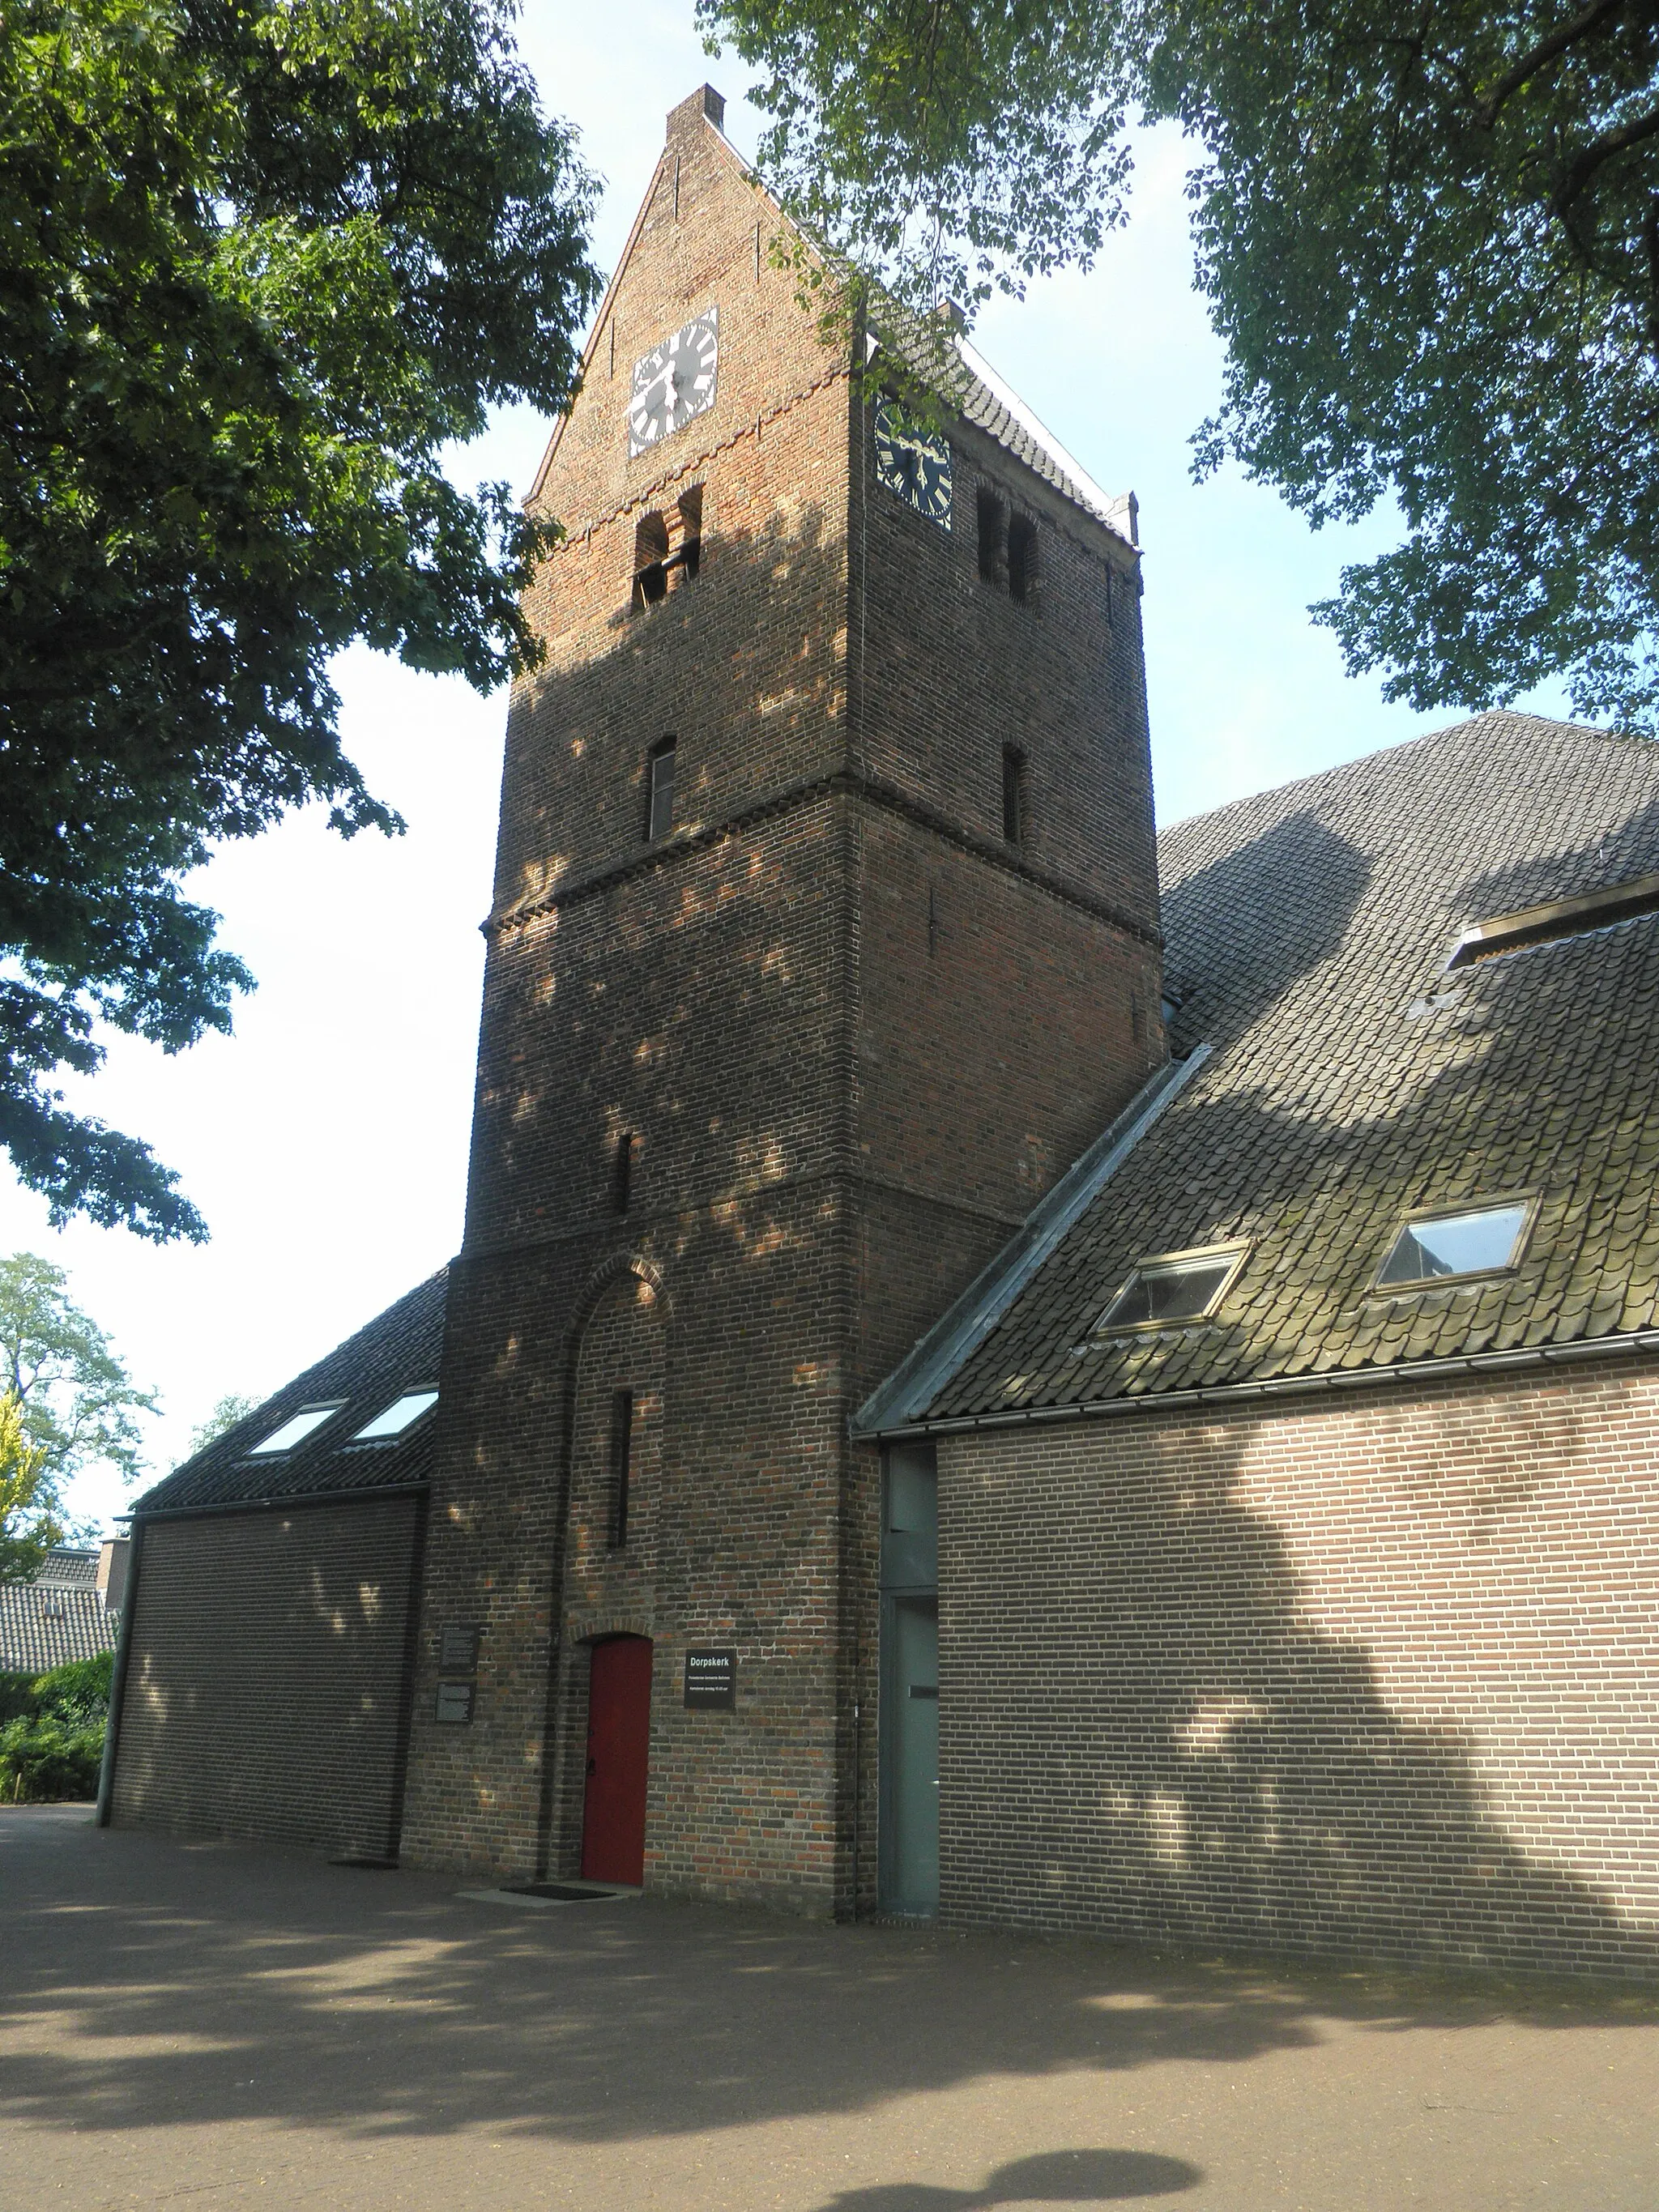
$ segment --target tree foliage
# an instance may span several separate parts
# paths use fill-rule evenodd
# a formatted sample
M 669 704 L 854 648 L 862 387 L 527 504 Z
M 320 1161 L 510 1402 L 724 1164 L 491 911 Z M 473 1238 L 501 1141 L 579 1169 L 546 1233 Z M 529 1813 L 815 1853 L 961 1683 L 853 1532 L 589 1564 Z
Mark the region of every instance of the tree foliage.
M 100 1022 L 177 1050 L 229 1022 L 233 995 L 252 979 L 213 939 L 217 916 L 180 895 L 179 878 L 219 839 L 254 834 L 307 799 L 322 799 L 342 832 L 401 827 L 340 749 L 329 658 L 355 639 L 487 689 L 534 653 L 517 598 L 546 532 L 513 508 L 505 484 L 463 495 L 444 472 L 445 448 L 477 435 L 495 402 L 566 404 L 576 375 L 575 332 L 598 289 L 584 242 L 595 187 L 515 58 L 503 0 L 10 0 L 0 26 L 0 1132 L 18 1173 L 63 1218 L 76 1210 L 157 1238 L 205 1233 L 196 1212 L 144 1144 L 67 1109 L 54 1077 L 100 1065 Z
M 0 1394 L 16 1401 L 22 1450 L 38 1456 L 39 1474 L 30 1500 L 33 1511 L 53 1523 L 53 1543 L 63 1536 L 63 1486 L 88 1466 L 106 1464 L 131 1482 L 143 1473 L 140 1415 L 155 1411 L 155 1398 L 136 1386 L 101 1328 L 70 1300 L 64 1271 L 34 1255 L 19 1252 L 0 1261 Z
M 192 1455 L 235 1426 L 257 1409 L 259 1401 L 235 1394 L 226 1394 L 220 1398 L 203 1420 L 192 1430 L 188 1449 Z
M 1351 668 L 1386 670 L 1386 691 L 1420 707 L 1480 705 L 1564 678 L 1577 710 L 1650 735 L 1659 730 L 1659 6 L 1655 0 L 1426 0 L 1407 11 L 1372 0 L 1270 0 L 1247 10 L 1202 0 L 701 0 L 704 27 L 766 71 L 758 95 L 775 118 L 762 160 L 794 207 L 845 248 L 862 248 L 911 294 L 962 283 L 972 297 L 1069 260 L 1087 264 L 1118 210 L 1127 104 L 1186 125 L 1203 150 L 1191 177 L 1200 284 L 1228 353 L 1223 409 L 1195 441 L 1200 472 L 1231 455 L 1319 523 L 1397 500 L 1408 534 L 1394 553 L 1344 572 L 1340 597 L 1315 611 L 1337 630 Z M 928 255 L 908 251 L 884 205 L 922 210 L 941 245 Z
M 46 1451 L 30 1439 L 24 1427 L 22 1402 L 13 1390 L 0 1391 L 0 1583 L 31 1581 L 39 1572 L 48 1552 L 63 1539 L 64 1528 L 42 1498 L 46 1486 Z

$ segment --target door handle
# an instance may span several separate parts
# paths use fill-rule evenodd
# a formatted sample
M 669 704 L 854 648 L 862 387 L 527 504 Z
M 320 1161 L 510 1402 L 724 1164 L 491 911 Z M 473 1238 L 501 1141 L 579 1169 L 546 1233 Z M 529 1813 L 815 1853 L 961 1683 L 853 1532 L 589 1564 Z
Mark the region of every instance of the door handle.
M 597 1760 L 591 1756 L 586 1762 L 586 1773 L 590 1778 L 596 1772 Z

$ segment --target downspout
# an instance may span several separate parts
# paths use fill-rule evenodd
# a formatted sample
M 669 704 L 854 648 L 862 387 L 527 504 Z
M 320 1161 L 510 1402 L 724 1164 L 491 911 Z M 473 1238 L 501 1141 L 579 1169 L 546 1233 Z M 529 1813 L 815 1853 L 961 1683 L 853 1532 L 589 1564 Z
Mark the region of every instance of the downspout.
M 111 1823 L 117 1753 L 141 1565 L 144 1520 L 136 1515 L 131 1522 L 131 1549 L 112 1673 L 105 1743 L 101 1759 L 95 1819 L 97 1826 L 106 1827 Z

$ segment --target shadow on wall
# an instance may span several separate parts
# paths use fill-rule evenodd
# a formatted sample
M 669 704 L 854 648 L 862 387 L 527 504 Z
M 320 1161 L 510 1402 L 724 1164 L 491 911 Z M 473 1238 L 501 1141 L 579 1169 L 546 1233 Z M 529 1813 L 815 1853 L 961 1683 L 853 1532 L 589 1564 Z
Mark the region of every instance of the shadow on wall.
M 1312 1619 L 1284 1535 L 1237 1498 L 1255 1422 L 1211 1423 L 1110 1438 L 1085 1486 L 1110 1505 L 1087 1533 L 1077 1526 L 1079 1470 L 1056 1459 L 1053 1440 L 1013 1451 L 987 1471 L 946 1466 L 941 1661 L 946 1911 L 952 1921 L 1095 1930 L 1115 1938 L 1387 1958 L 1456 1966 L 1659 1978 L 1659 1929 L 1627 1916 L 1591 1883 L 1528 1854 L 1491 1810 L 1469 1739 L 1455 1726 L 1417 1725 L 1392 1711 L 1365 1644 L 1326 1635 Z M 1482 1674 L 1535 1709 L 1512 1729 L 1516 1797 L 1559 1818 L 1564 1785 L 1587 1802 L 1585 1847 L 1639 1878 L 1652 1829 L 1622 1767 L 1629 1714 L 1619 1694 L 1616 1604 L 1573 1671 L 1550 1646 L 1559 1611 L 1532 1577 L 1510 1616 L 1507 1589 L 1524 1536 L 1492 1546 L 1478 1412 L 1459 1440 L 1470 1497 L 1458 1500 L 1455 1474 L 1427 1504 L 1400 1471 L 1431 1463 L 1448 1416 L 1430 1397 L 1402 1408 L 1370 1474 L 1379 1498 L 1301 1528 L 1303 1541 L 1340 1560 L 1347 1614 L 1370 1603 L 1408 1656 L 1412 1687 L 1437 1705 L 1480 1695 Z M 973 1729 L 952 1735 L 951 1681 L 974 1682 Z M 1601 1674 L 1607 1685 L 1599 1722 L 1576 1712 Z M 1558 1595 L 1571 1601 L 1571 1561 L 1556 1559 Z M 1274 1464 L 1278 1493 L 1294 1491 L 1296 1469 Z M 1536 1443 L 1538 1412 L 1519 1411 Z
M 734 811 L 841 768 L 846 732 L 836 714 L 841 675 L 821 609 L 845 605 L 844 557 L 813 507 L 749 534 L 714 536 L 695 581 L 630 617 L 624 575 L 584 582 L 581 564 L 610 556 L 576 544 L 562 549 L 572 599 L 612 587 L 618 609 L 526 682 L 514 702 L 504 783 L 495 905 L 519 916 L 492 941 L 480 1062 L 468 1240 L 487 1242 L 618 1211 L 618 1146 L 632 1142 L 634 1203 L 648 1208 L 660 1190 L 755 1202 L 762 1220 L 738 1224 L 740 1248 L 766 1240 L 765 1194 L 821 1151 L 833 1071 L 828 1054 L 802 1056 L 798 1042 L 823 1032 L 833 978 L 832 875 L 816 856 L 813 809 L 788 810 L 735 837 L 714 832 Z M 671 735 L 676 739 L 669 823 L 653 818 L 650 760 Z M 550 908 L 545 900 L 633 865 L 641 871 L 619 893 L 602 889 Z M 743 1054 L 709 1054 L 710 1026 L 749 1040 Z M 765 622 L 753 612 L 787 586 L 787 601 Z
M 1279 1527 L 1246 1509 L 1247 1453 L 1289 1502 L 1299 1484 L 1295 1439 L 1310 1407 L 1163 1428 L 1116 1421 L 1087 1431 L 1088 1482 L 1057 1441 L 959 1445 L 962 1526 L 942 1566 L 946 1793 L 964 1917 L 1281 1948 L 1297 1947 L 1549 1969 L 1659 1975 L 1650 1804 L 1640 1796 L 1641 1717 L 1627 1699 L 1653 1628 L 1641 1495 L 1582 1486 L 1572 1512 L 1550 1503 L 1560 1477 L 1595 1484 L 1598 1462 L 1570 1391 L 1559 1382 L 1481 1412 L 1434 1385 L 1394 1405 L 1345 1394 L 1327 1418 L 1368 1424 L 1334 1451 L 1281 1524 L 1323 1573 L 1352 1641 L 1321 1632 Z M 988 1345 L 965 1408 L 1084 1400 L 1116 1390 L 1301 1376 L 1313 1368 L 1486 1352 L 1651 1324 L 1655 1289 L 1630 1216 L 1644 1204 L 1630 1127 L 1650 1113 L 1638 1078 L 1659 1047 L 1650 922 L 1483 963 L 1460 978 L 1455 1006 L 1431 1026 L 1408 1002 L 1425 942 L 1414 921 L 1350 984 L 1366 1048 L 1325 1080 L 1260 1060 L 1261 1085 L 1181 1109 L 1050 1269 L 1028 1334 Z M 1340 940 L 1367 880 L 1364 857 L 1302 815 L 1178 888 L 1170 904 L 1242 902 L 1241 951 L 1212 945 L 1222 1036 L 1252 1020 Z M 1512 1274 L 1387 1299 L 1369 1295 L 1394 1229 L 1408 1206 L 1521 1188 L 1540 1193 L 1536 1228 Z M 1250 1263 L 1213 1324 L 1105 1345 L 1067 1362 L 1136 1249 L 1175 1249 L 1237 1236 L 1252 1239 Z M 1571 884 L 1591 855 L 1559 848 L 1463 887 L 1486 910 Z M 1659 825 L 1646 809 L 1607 840 L 1623 869 L 1647 860 Z M 1369 1644 L 1390 1652 L 1387 1680 L 1452 1723 L 1427 1727 L 1390 1711 Z M 951 1737 L 951 1674 L 974 1686 L 974 1730 Z M 1285 884 L 1258 975 L 1250 917 Z M 1506 1779 L 1502 1822 L 1484 1789 L 1479 1760 Z M 1584 1572 L 1615 1540 L 1626 1546 L 1610 1578 Z M 1580 1880 L 1546 1856 L 1571 1847 L 1593 1878 Z

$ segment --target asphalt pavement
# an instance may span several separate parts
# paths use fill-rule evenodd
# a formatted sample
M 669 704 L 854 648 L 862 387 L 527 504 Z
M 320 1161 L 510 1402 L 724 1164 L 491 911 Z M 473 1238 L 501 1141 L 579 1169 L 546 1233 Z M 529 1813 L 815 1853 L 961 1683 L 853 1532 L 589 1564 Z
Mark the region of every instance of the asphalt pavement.
M 1576 2212 L 1655 2212 L 1659 2206 L 1659 1995 L 1314 1968 L 885 1926 L 842 1927 L 639 1898 L 535 1906 L 463 1895 L 454 1878 L 330 1867 L 297 1856 L 95 1828 L 85 1807 L 0 1809 L 0 2203 L 9 2212 L 252 2206 L 448 2212 L 989 2212 L 989 2208 L 1139 2203 L 1207 2212 L 1480 2212 L 1510 2206 Z

